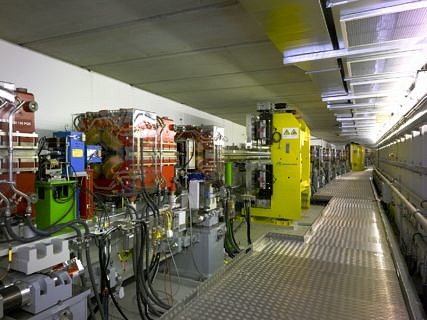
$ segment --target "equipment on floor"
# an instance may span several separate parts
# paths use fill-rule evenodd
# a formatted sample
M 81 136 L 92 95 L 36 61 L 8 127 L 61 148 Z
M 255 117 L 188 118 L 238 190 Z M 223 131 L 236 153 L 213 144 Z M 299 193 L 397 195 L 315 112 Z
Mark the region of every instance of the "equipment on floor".
M 223 266 L 224 260 L 223 256 L 225 227 L 224 216 L 224 204 L 225 198 L 220 195 L 225 192 L 224 181 L 224 162 L 223 158 L 224 138 L 224 129 L 216 126 L 176 126 L 176 140 L 178 153 L 177 178 L 178 183 L 188 198 L 188 211 L 192 234 L 192 240 L 193 245 L 185 249 L 182 254 L 176 255 L 176 261 L 181 274 L 194 279 L 204 279 L 211 276 L 217 270 Z
M 22 89 L 17 89 L 13 84 L 0 82 L 0 116 L 1 120 L 0 130 L 4 137 L 2 153 L 2 178 L 0 182 L 1 211 L 0 218 L 0 254 L 3 258 L 0 279 L 0 317 L 12 320 L 29 319 L 67 319 L 71 318 L 86 319 L 88 315 L 87 303 L 90 292 L 85 283 L 77 290 L 73 290 L 73 278 L 77 279 L 84 274 L 81 252 L 84 242 L 80 242 L 80 246 L 71 260 L 69 242 L 55 236 L 61 233 L 77 230 L 81 237 L 83 232 L 76 226 L 84 224 L 76 218 L 74 181 L 59 181 L 63 174 L 60 166 L 56 167 L 52 162 L 44 167 L 39 167 L 41 152 L 38 147 L 38 137 L 35 131 L 34 113 L 38 108 L 33 95 Z M 36 176 L 40 177 L 41 170 L 47 179 L 39 179 L 36 184 Z M 92 269 L 89 256 L 87 270 Z M 58 176 L 58 180 L 49 178 Z M 70 150 L 71 155 L 77 155 Z M 35 219 L 38 225 L 33 224 Z
M 76 219 L 76 181 L 41 181 L 36 183 L 38 198 L 36 208 L 39 213 L 36 218 L 38 228 L 43 230 L 55 225 L 72 221 Z M 64 229 L 63 232 L 69 232 L 69 229 Z
M 365 168 L 365 150 L 363 146 L 359 144 L 353 143 L 347 145 L 346 148 L 348 155 L 348 160 L 350 163 L 350 167 L 352 171 L 363 171 Z
M 260 103 L 257 107 L 258 114 L 248 115 L 247 120 L 248 143 L 245 149 L 227 149 L 225 156 L 228 161 L 232 161 L 235 165 L 234 173 L 236 177 L 235 181 L 239 181 L 240 187 L 234 191 L 243 195 L 252 195 L 254 198 L 250 209 L 252 218 L 259 221 L 282 224 L 289 224 L 294 220 L 301 217 L 301 208 L 308 208 L 310 204 L 310 131 L 303 119 L 293 111 L 281 108 L 276 108 L 272 103 Z
M 42 137 L 38 146 L 33 114 L 37 107 L 33 95 L 17 89 L 11 84 L 0 83 L 0 109 L 4 134 L 3 179 L 0 183 L 1 210 L 0 221 L 0 255 L 6 257 L 0 271 L 0 318 L 15 319 L 86 319 L 96 312 L 105 320 L 111 312 L 108 307 L 113 304 L 123 319 L 129 319 L 117 300 L 123 297 L 122 279 L 135 278 L 137 301 L 141 317 L 158 317 L 171 306 L 164 297 L 160 297 L 153 285 L 162 263 L 169 264 L 173 261 L 174 269 L 180 272 L 173 258 L 185 249 L 197 247 L 192 253 L 200 263 L 203 274 L 210 275 L 223 264 L 223 244 L 224 224 L 217 221 L 222 214 L 217 195 L 223 176 L 213 181 L 219 164 L 213 162 L 208 147 L 200 166 L 203 170 L 203 180 L 190 179 L 200 198 L 194 197 L 192 187 L 191 196 L 198 201 L 197 208 L 189 206 L 188 189 L 175 190 L 176 144 L 174 140 L 175 130 L 173 120 L 137 109 L 125 109 L 83 113 L 74 117 L 74 130 L 54 132 L 52 137 Z M 92 264 L 92 257 L 97 252 L 97 262 Z

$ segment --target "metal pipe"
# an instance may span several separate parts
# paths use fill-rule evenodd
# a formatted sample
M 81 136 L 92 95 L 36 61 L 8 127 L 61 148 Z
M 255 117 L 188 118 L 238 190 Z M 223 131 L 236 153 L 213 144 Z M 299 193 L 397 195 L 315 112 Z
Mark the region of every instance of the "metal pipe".
M 14 116 L 16 112 L 18 112 L 25 103 L 25 101 L 22 101 L 17 105 L 9 112 L 8 121 L 8 143 L 9 141 L 8 150 L 9 165 L 8 182 L 10 183 L 14 183 L 13 180 L 13 126 Z
M 407 306 L 409 315 L 411 319 L 425 319 L 425 314 L 414 284 L 409 274 L 406 263 L 402 255 L 397 242 L 394 236 L 393 231 L 383 209 L 380 204 L 380 201 L 371 178 L 371 187 L 373 191 L 384 228 L 388 245 L 391 251 L 392 258 L 396 269 L 396 274 L 401 285 L 401 289 Z M 381 174 L 375 169 L 377 173 Z
M 0 289 L 0 294 L 2 298 L 2 311 L 3 313 L 11 311 L 16 309 L 30 302 L 31 297 L 30 294 L 30 286 L 21 282 L 16 283 L 11 285 Z
M 8 198 L 2 193 L 0 191 L 0 199 L 1 197 L 4 202 L 5 202 L 6 206 L 5 216 L 8 217 L 12 216 L 11 215 L 10 203 Z
M 25 215 L 26 214 L 27 216 L 31 216 L 32 212 L 32 201 L 31 197 L 23 192 L 16 188 L 15 183 L 10 183 L 10 188 L 11 186 L 12 191 L 21 196 L 26 200 L 27 204 Z
M 165 132 L 163 132 L 166 126 L 164 123 L 163 125 L 160 132 L 160 172 L 161 180 L 165 180 L 164 178 L 162 168 L 163 170 L 163 133 Z M 168 182 L 164 181 L 166 184 L 165 189 L 167 189 L 167 183 Z M 161 184 L 160 185 L 161 187 Z
M 374 168 L 374 169 L 376 173 L 391 189 L 399 198 L 408 209 L 408 210 L 414 217 L 420 225 L 421 226 L 423 230 L 427 232 L 427 219 L 420 211 L 420 209 L 416 208 L 412 203 L 407 200 L 404 196 L 377 168 Z
M 8 157 L 9 163 L 8 182 L 12 190 L 13 191 L 24 198 L 27 203 L 26 211 L 26 215 L 31 215 L 32 211 L 32 207 L 31 206 L 32 202 L 30 196 L 21 191 L 16 188 L 15 183 L 13 179 L 13 149 L 14 151 L 13 144 L 13 126 L 14 116 L 22 107 L 27 101 L 22 101 L 17 105 L 9 112 L 8 119 Z

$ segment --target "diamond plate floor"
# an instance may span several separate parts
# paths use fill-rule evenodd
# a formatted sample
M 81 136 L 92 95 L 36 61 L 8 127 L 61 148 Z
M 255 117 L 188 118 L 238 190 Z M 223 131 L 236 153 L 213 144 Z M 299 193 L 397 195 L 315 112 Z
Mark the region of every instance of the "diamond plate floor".
M 254 245 L 252 251 L 237 258 L 220 272 L 197 288 L 188 298 L 164 315 L 162 319 L 231 319 L 236 320 L 257 319 L 409 319 L 382 225 L 369 180 L 370 172 L 359 172 L 346 175 L 334 181 L 319 192 L 334 196 L 313 227 L 305 243 L 276 233 L 271 233 L 260 239 Z

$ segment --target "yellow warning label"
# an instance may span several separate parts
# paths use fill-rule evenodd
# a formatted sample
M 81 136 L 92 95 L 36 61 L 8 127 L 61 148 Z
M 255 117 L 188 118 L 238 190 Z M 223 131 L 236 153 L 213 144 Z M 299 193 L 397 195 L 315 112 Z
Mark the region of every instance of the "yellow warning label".
M 77 158 L 83 157 L 83 149 L 72 149 L 72 157 Z
M 282 139 L 297 139 L 299 136 L 299 128 L 283 128 L 282 131 Z

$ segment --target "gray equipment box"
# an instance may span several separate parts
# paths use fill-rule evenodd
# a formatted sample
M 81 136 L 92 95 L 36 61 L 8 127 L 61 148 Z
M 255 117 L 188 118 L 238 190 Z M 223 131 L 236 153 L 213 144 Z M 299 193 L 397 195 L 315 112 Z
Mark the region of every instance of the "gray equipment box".
M 185 277 L 198 280 L 212 276 L 214 273 L 224 265 L 224 245 L 225 223 L 220 223 L 212 227 L 193 227 L 193 237 L 196 242 L 181 253 L 176 255 L 175 258 L 180 274 Z

